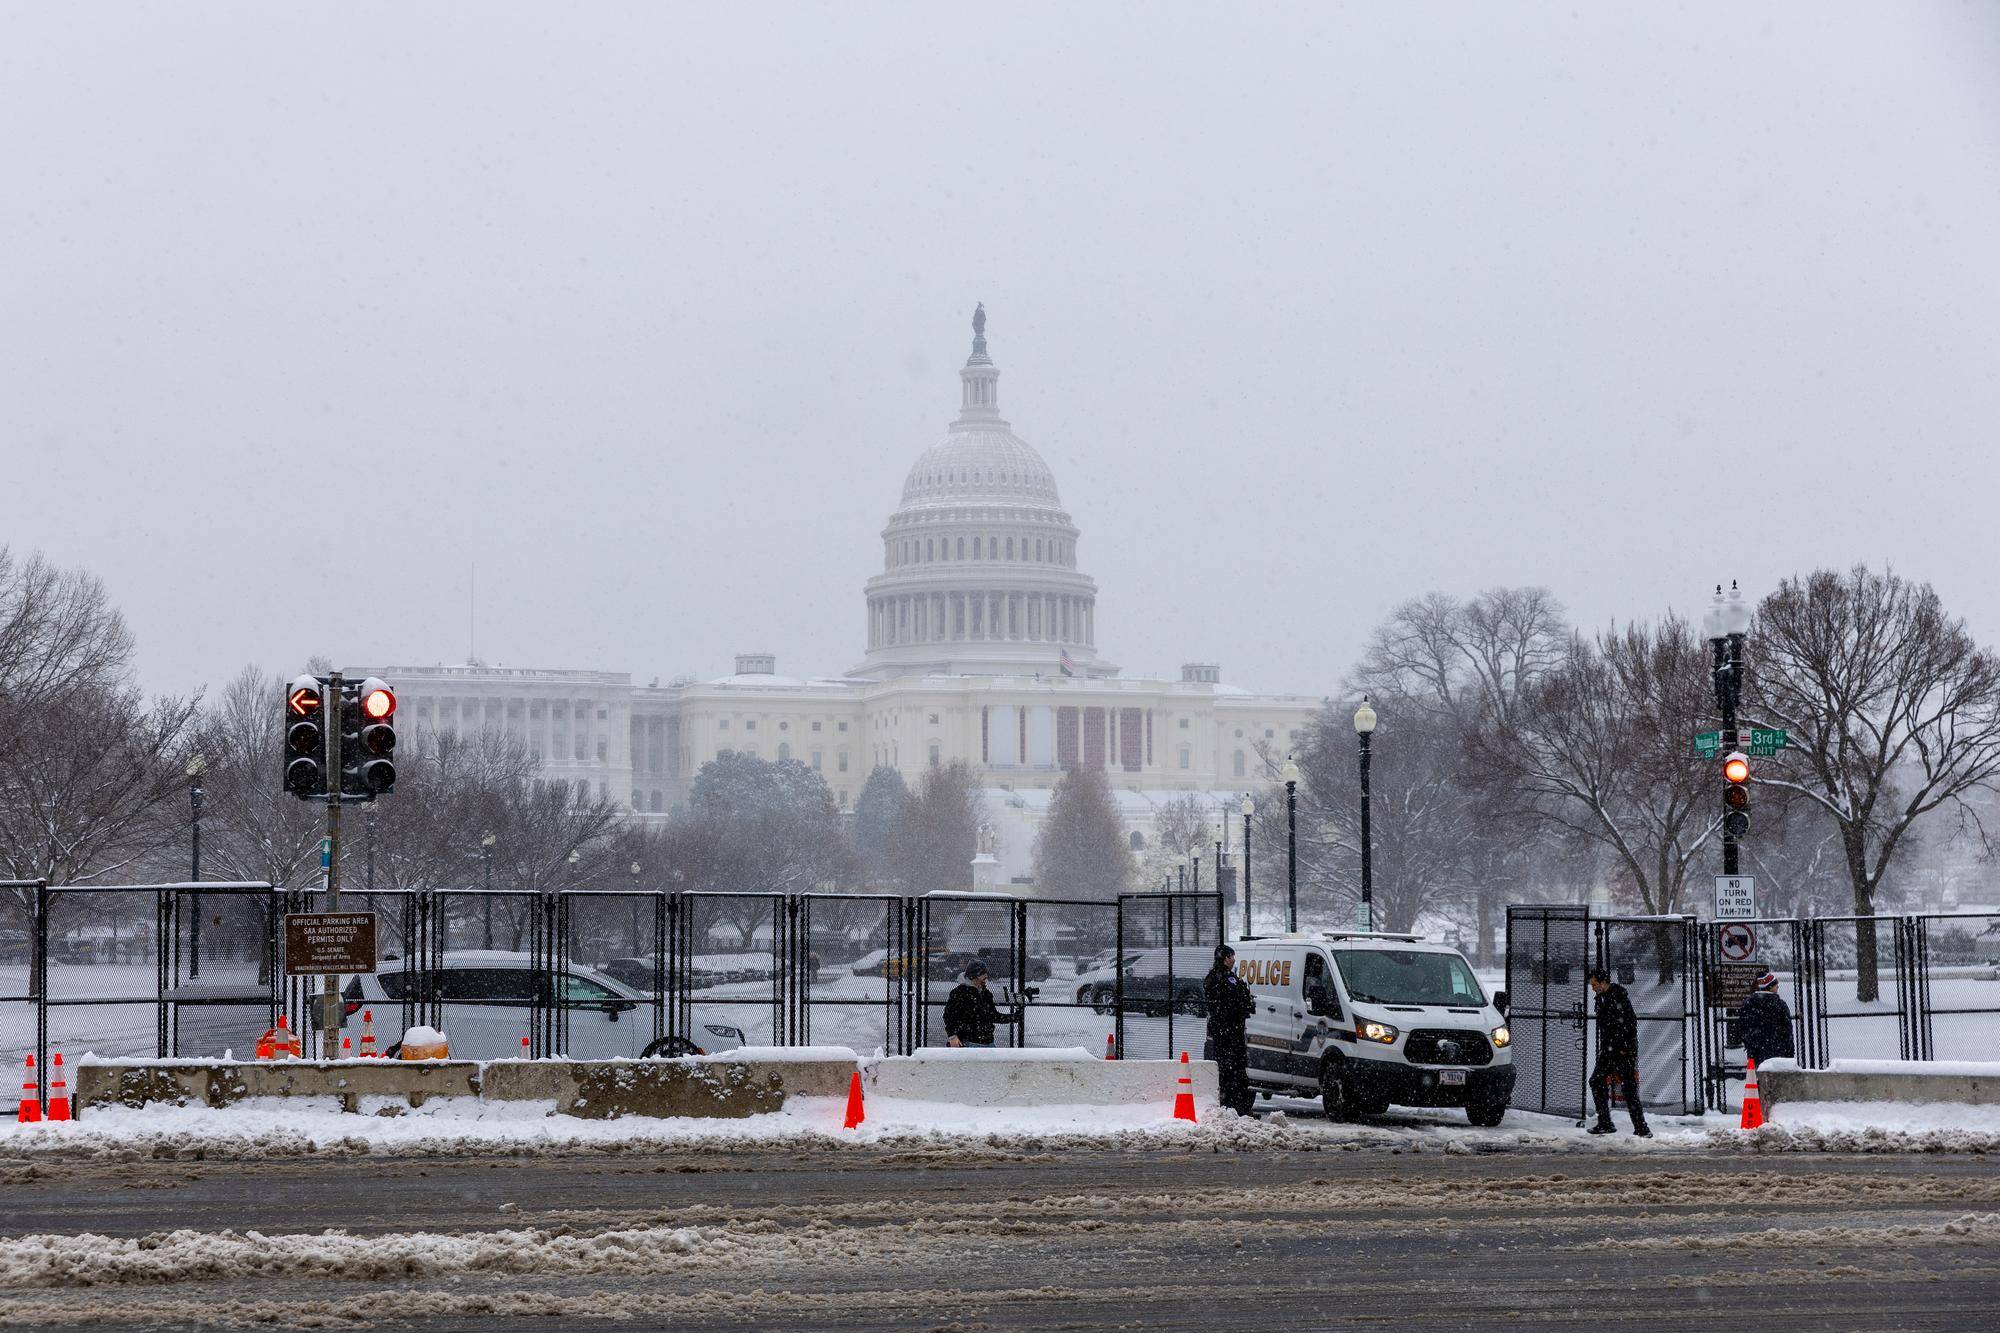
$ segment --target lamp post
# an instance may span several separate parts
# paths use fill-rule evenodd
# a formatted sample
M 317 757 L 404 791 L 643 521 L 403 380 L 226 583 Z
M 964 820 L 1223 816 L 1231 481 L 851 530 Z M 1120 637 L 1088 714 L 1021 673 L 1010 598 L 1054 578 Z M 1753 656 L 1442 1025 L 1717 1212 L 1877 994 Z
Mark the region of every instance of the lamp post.
M 1287 926 L 1288 932 L 1297 932 L 1296 790 L 1301 774 L 1293 756 L 1289 755 L 1281 773 L 1286 788 L 1288 821 L 1288 891 Z
M 493 927 L 493 910 L 491 894 L 491 855 L 498 838 L 490 831 L 482 834 L 480 843 L 484 892 L 482 896 L 483 928 L 483 948 L 490 950 L 494 948 Z
M 1361 880 L 1360 928 L 1364 931 L 1372 931 L 1372 844 L 1370 826 L 1370 767 L 1372 735 L 1379 720 L 1366 694 L 1363 699 L 1353 718 L 1353 724 L 1359 741 Z
M 200 835 L 204 796 L 201 779 L 205 769 L 205 758 L 197 752 L 186 760 L 185 770 L 188 777 L 191 809 L 191 883 L 199 884 L 201 874 Z M 191 893 L 190 960 L 188 975 L 191 980 L 199 976 L 202 905 L 198 888 Z
M 1252 918 L 1250 892 L 1251 888 L 1251 845 L 1252 817 L 1255 808 L 1252 798 L 1246 793 L 1242 799 L 1240 809 L 1243 820 L 1243 869 L 1244 939 L 1252 935 Z

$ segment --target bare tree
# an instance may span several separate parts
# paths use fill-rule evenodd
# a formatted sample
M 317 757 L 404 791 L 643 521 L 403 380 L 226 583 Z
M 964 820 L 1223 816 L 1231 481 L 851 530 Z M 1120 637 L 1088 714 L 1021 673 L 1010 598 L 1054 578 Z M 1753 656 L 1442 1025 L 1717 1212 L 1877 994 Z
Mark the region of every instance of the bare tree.
M 1962 621 L 1948 616 L 1932 587 L 1857 566 L 1844 574 L 1824 569 L 1783 583 L 1762 602 L 1751 639 L 1758 659 L 1751 676 L 1751 706 L 1764 720 L 1786 728 L 1790 742 L 1759 783 L 1794 792 L 1822 811 L 1838 831 L 1855 915 L 1873 917 L 1884 877 L 1918 822 L 1948 806 L 1972 815 L 1967 796 L 2000 780 L 2000 659 L 1973 641 Z M 1867 1002 L 1880 995 L 1874 923 L 1866 919 L 1857 925 L 1857 999 Z
M 1437 592 L 1399 605 L 1376 631 L 1350 682 L 1351 693 L 1374 695 L 1389 729 L 1418 712 L 1425 715 L 1417 733 L 1427 754 L 1434 750 L 1438 718 L 1446 719 L 1466 757 L 1460 761 L 1459 799 L 1479 812 L 1486 835 L 1461 842 L 1454 856 L 1463 866 L 1458 879 L 1472 917 L 1473 955 L 1484 965 L 1496 958 L 1496 924 L 1505 902 L 1544 897 L 1551 866 L 1562 861 L 1562 851 L 1552 840 L 1505 818 L 1505 802 L 1495 805 L 1471 756 L 1476 733 L 1510 718 L 1522 693 L 1564 662 L 1568 634 L 1563 607 L 1546 588 L 1498 586 L 1465 600 Z M 1396 741 L 1385 734 L 1383 756 Z
M 1481 761 L 1496 778 L 1494 788 L 1508 814 L 1538 821 L 1610 853 L 1626 895 L 1646 914 L 1679 913 L 1690 869 L 1719 826 L 1713 782 L 1689 753 L 1687 722 L 1703 712 L 1709 670 L 1706 653 L 1685 622 L 1670 615 L 1653 628 L 1635 624 L 1588 640 L 1573 637 L 1561 665 L 1521 693 L 1509 714 L 1478 735 Z

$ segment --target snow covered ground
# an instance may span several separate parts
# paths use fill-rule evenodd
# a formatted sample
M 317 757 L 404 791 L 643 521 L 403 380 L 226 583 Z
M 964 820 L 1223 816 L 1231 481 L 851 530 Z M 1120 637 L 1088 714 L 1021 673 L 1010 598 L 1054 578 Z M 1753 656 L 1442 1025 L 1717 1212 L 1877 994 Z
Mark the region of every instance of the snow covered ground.
M 1199 1123 L 1176 1122 L 1165 1105 L 976 1108 L 931 1102 L 872 1099 L 860 1130 L 842 1130 L 843 1100 L 796 1097 L 783 1111 L 736 1120 L 582 1120 L 554 1115 L 550 1104 L 438 1099 L 415 1111 L 382 1101 L 353 1116 L 304 1099 L 250 1101 L 224 1110 L 162 1107 L 98 1110 L 71 1124 L 0 1125 L 0 1162 L 48 1155 L 111 1159 L 377 1155 L 404 1158 L 647 1152 L 676 1149 L 780 1148 L 793 1151 L 839 1151 L 853 1146 L 922 1148 L 955 1145 L 1013 1151 L 1076 1148 L 1289 1151 L 1672 1153 L 1694 1151 L 2000 1151 L 2000 1108 L 1804 1104 L 1783 1108 L 1783 1123 L 1744 1135 L 1729 1117 L 1653 1117 L 1653 1140 L 1631 1138 L 1621 1117 L 1616 1136 L 1593 1137 L 1566 1120 L 1514 1112 L 1499 1129 L 1473 1129 L 1458 1112 L 1397 1112 L 1359 1125 L 1327 1122 L 1310 1102 L 1280 1099 L 1247 1120 L 1204 1105 Z

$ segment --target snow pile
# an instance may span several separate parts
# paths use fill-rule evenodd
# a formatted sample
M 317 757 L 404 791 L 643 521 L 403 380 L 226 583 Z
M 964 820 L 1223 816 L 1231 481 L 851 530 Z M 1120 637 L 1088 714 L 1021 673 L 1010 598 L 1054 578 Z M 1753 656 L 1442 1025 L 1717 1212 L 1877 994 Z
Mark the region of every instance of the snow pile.
M 774 1224 L 744 1227 L 644 1227 L 585 1235 L 537 1229 L 447 1233 L 420 1232 L 359 1236 L 337 1231 L 272 1238 L 257 1232 L 176 1230 L 131 1239 L 93 1234 L 40 1234 L 0 1240 L 0 1288 L 121 1285 L 267 1277 L 293 1283 L 301 1279 L 386 1280 L 497 1272 L 513 1275 L 662 1275 L 693 1267 L 734 1264 L 754 1254 L 819 1247 L 820 1236 L 778 1233 Z
M 1816 1246 L 1848 1246 L 1868 1249 L 1887 1243 L 1991 1244 L 2000 1234 L 2000 1213 L 1965 1214 L 1956 1219 L 1939 1223 L 1830 1226 L 1794 1229 L 1770 1228 L 1745 1233 L 1656 1236 L 1626 1239 L 1610 1238 L 1564 1247 L 1573 1250 L 1656 1250 L 1669 1249 L 1733 1251 L 1767 1249 L 1794 1251 Z
M 1825 1068 L 1805 1071 L 1855 1075 L 1891 1075 L 1901 1077 L 1971 1077 L 2000 1078 L 2000 1062 L 1883 1060 L 1869 1059 L 1834 1059 Z M 1779 1056 L 1759 1066 L 1760 1072 L 1794 1072 L 1800 1069 L 1796 1059 Z
M 1764 1152 L 1815 1151 L 1859 1153 L 1906 1152 L 2000 1152 L 2000 1106 L 1913 1102 L 1786 1102 L 1773 1113 L 1780 1117 L 1751 1132 L 1717 1128 L 1709 1132 L 1710 1143 Z

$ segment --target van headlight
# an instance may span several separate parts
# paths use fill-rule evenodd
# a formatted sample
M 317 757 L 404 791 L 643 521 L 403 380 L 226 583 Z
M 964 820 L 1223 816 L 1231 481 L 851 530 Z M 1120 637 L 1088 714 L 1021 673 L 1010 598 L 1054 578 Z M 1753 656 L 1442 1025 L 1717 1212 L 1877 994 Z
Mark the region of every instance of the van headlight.
M 1398 1029 L 1390 1025 L 1372 1020 L 1357 1020 L 1355 1031 L 1357 1036 L 1361 1039 L 1387 1045 L 1394 1044 L 1399 1034 Z
M 1511 1033 L 1508 1027 L 1503 1025 L 1493 1029 L 1490 1034 L 1492 1045 L 1496 1048 L 1505 1048 L 1511 1044 Z

